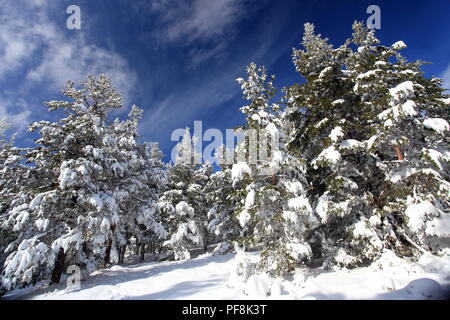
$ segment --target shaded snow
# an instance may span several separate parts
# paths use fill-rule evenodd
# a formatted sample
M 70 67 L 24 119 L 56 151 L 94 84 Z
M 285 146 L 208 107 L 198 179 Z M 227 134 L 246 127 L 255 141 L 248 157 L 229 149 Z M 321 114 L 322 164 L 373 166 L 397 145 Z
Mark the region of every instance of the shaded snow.
M 31 289 L 14 291 L 5 296 L 6 299 L 20 298 L 25 299 L 100 299 L 104 300 L 131 299 L 137 300 L 146 299 L 190 299 L 194 300 L 245 299 L 414 299 L 422 300 L 433 299 L 443 299 L 449 296 L 450 284 L 449 274 L 450 270 L 450 257 L 440 257 L 425 255 L 416 263 L 404 261 L 396 256 L 389 249 L 371 266 L 352 270 L 342 269 L 332 272 L 313 270 L 309 272 L 299 270 L 290 281 L 279 279 L 270 279 L 264 273 L 251 277 L 240 286 L 234 286 L 229 280 L 235 265 L 234 254 L 219 256 L 204 254 L 195 259 L 184 261 L 152 263 L 114 267 L 93 273 L 87 280 L 82 282 L 80 290 L 67 290 L 62 283 L 45 289 L 42 284 Z
M 361 143 L 358 141 L 354 139 L 349 139 L 341 141 L 340 146 L 341 148 L 345 148 L 352 149 L 352 148 L 360 146 Z

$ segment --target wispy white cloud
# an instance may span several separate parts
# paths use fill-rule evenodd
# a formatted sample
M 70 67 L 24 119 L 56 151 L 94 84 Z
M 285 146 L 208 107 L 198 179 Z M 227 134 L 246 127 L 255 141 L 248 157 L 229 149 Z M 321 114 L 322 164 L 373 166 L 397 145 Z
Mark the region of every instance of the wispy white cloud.
M 160 20 L 164 29 L 160 34 L 163 39 L 169 42 L 182 40 L 188 42 L 210 40 L 215 37 L 222 36 L 228 33 L 231 27 L 245 15 L 245 12 L 242 0 L 197 0 L 191 1 L 167 0 L 153 2 L 151 7 L 154 12 L 160 13 Z
M 137 79 L 136 73 L 132 70 L 127 61 L 118 54 L 110 50 L 88 43 L 82 29 L 67 32 L 65 24 L 57 23 L 54 17 L 55 12 L 65 16 L 65 8 L 53 2 L 38 0 L 29 1 L 21 0 L 3 2 L 0 14 L 1 27 L 0 38 L 0 85 L 7 83 L 10 77 L 23 77 L 23 91 L 34 88 L 47 89 L 51 92 L 57 93 L 67 80 L 78 81 L 83 79 L 89 74 L 107 73 L 111 78 L 114 84 L 127 100 Z M 9 101 L 3 100 L 0 111 L 0 116 L 9 118 L 17 128 L 22 127 L 22 123 L 28 121 L 31 113 L 26 110 L 27 106 L 24 99 L 22 112 L 12 107 L 19 99 L 11 97 Z
M 191 63 L 190 67 L 193 68 L 204 62 L 214 59 L 219 60 L 225 55 L 228 44 L 233 40 L 236 29 L 237 23 L 249 16 L 250 7 L 246 5 L 248 1 L 244 0 L 194 0 L 190 1 L 180 0 L 157 0 L 152 2 L 142 1 L 140 4 L 139 9 L 145 8 L 154 14 L 157 22 L 157 28 L 152 33 L 153 39 L 157 40 L 161 45 L 174 44 L 178 46 L 190 46 L 188 57 Z M 252 9 L 255 9 L 258 5 L 253 4 Z
M 0 119 L 7 119 L 7 121 L 13 125 L 15 131 L 22 131 L 26 128 L 29 123 L 29 119 L 32 113 L 26 101 L 21 98 L 16 99 L 18 100 L 8 100 L 0 99 Z
M 202 120 L 206 113 L 223 105 L 241 95 L 240 86 L 233 80 L 245 74 L 245 66 L 252 62 L 263 64 L 270 69 L 271 65 L 287 52 L 287 58 L 289 58 L 290 47 L 274 46 L 283 29 L 282 24 L 274 24 L 278 17 L 276 16 L 263 21 L 262 26 L 268 25 L 273 26 L 257 34 L 254 40 L 258 47 L 251 43 L 243 43 L 237 48 L 233 48 L 240 53 L 232 55 L 223 60 L 223 65 L 218 68 L 219 72 L 215 72 L 217 66 L 213 65 L 211 71 L 203 74 L 200 81 L 186 83 L 169 94 L 162 100 L 153 102 L 153 109 L 149 112 L 144 113 L 144 120 L 142 126 L 146 133 L 167 142 L 170 138 L 170 131 L 179 128 L 183 128 L 192 124 L 194 120 Z M 231 105 L 227 108 L 238 109 L 239 105 Z M 199 51 L 195 55 L 201 55 L 206 53 Z M 217 110 L 217 116 L 221 117 L 221 111 Z M 288 39 L 288 43 L 295 38 L 295 33 L 292 38 Z

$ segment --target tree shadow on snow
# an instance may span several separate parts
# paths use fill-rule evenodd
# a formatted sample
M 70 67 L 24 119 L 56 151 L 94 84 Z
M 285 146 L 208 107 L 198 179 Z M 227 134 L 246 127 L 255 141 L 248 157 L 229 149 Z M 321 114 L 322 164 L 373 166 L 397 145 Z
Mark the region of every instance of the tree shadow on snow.
M 200 268 L 211 263 L 225 263 L 234 258 L 233 254 L 218 256 L 214 256 L 207 255 L 188 260 L 180 261 L 168 261 L 145 263 L 130 265 L 115 265 L 108 269 L 98 270 L 92 275 L 85 280 L 81 282 L 81 288 L 69 290 L 65 292 L 69 294 L 86 290 L 102 285 L 106 286 L 105 291 L 109 290 L 111 286 L 117 286 L 128 282 L 145 279 L 161 275 L 175 270 Z M 61 283 L 38 289 L 26 294 L 14 297 L 13 295 L 10 299 L 31 299 L 36 296 L 66 289 L 66 285 L 65 281 L 61 281 Z M 183 292 L 197 288 L 212 286 L 223 279 L 212 280 L 199 283 L 194 281 L 177 284 L 175 289 L 182 290 Z M 146 298 L 140 298 L 130 297 L 130 299 L 161 299 L 159 293 L 152 293 Z M 172 289 L 166 291 L 172 291 Z

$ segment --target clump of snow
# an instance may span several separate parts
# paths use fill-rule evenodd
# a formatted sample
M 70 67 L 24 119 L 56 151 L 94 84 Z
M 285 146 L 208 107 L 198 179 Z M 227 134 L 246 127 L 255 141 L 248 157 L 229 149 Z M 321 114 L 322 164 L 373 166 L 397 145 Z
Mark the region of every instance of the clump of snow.
M 331 71 L 332 69 L 331 67 L 327 67 L 325 68 L 320 72 L 319 77 L 321 79 L 325 77 L 327 73 Z
M 255 202 L 255 191 L 253 188 L 252 191 L 251 189 L 247 195 L 245 202 L 245 209 L 251 209 L 253 206 Z
M 287 249 L 290 254 L 294 259 L 299 260 L 312 255 L 311 248 L 310 249 L 309 245 L 306 245 L 297 241 L 287 242 L 286 247 Z
M 194 210 L 187 202 L 183 201 L 182 201 L 178 203 L 175 208 L 176 212 L 179 216 L 186 216 L 184 215 L 193 216 L 194 214 Z
M 41 231 L 45 231 L 47 228 L 49 223 L 49 219 L 37 219 L 35 222 L 35 224 L 38 230 Z
M 101 211 L 103 207 L 103 202 L 101 198 L 100 198 L 98 194 L 94 194 L 89 198 L 88 202 L 98 210 L 96 211 Z
M 410 204 L 405 211 L 405 214 L 408 218 L 408 227 L 412 230 L 417 232 L 424 227 L 425 221 L 425 217 L 429 215 L 435 215 L 438 213 L 436 208 L 428 201 L 422 201 L 424 202 Z
M 352 149 L 358 147 L 362 143 L 354 139 L 348 139 L 346 140 L 341 141 L 340 146 L 341 148 L 348 149 Z
M 61 169 L 60 174 L 58 180 L 59 180 L 60 188 L 64 189 L 71 186 L 75 184 L 77 176 L 77 173 L 69 167 L 69 163 L 65 161 L 61 164 Z
M 308 212 L 312 212 L 312 209 L 310 205 L 309 201 L 306 197 L 302 196 L 294 198 L 290 199 L 289 198 L 288 204 L 289 208 L 296 210 L 300 210 L 304 208 L 307 209 Z
M 415 102 L 412 100 L 408 100 L 402 105 L 402 109 L 403 113 L 407 116 L 417 116 L 418 114 L 416 110 L 415 111 L 416 106 Z
M 337 142 L 338 140 L 344 136 L 344 133 L 341 126 L 336 126 L 331 132 L 329 136 L 330 138 L 333 142 Z
M 325 223 L 327 219 L 328 215 L 328 206 L 330 198 L 330 197 L 328 194 L 328 192 L 325 192 L 319 199 L 316 206 L 315 210 L 321 219 L 322 223 Z
M 372 149 L 373 146 L 375 142 L 378 137 L 378 135 L 373 135 L 373 136 L 369 138 L 370 139 L 364 141 L 365 144 L 367 149 L 368 150 Z
M 397 183 L 403 179 L 408 177 L 419 172 L 423 173 L 424 174 L 432 175 L 438 179 L 442 179 L 441 175 L 435 170 L 429 168 L 423 169 L 418 170 L 417 168 L 405 167 L 403 167 L 398 170 L 394 170 L 388 174 L 387 178 L 393 183 Z
M 320 165 L 320 162 L 324 162 L 328 164 L 336 164 L 341 158 L 341 156 L 339 152 L 334 145 L 331 146 L 325 149 L 319 154 L 317 158 L 312 161 L 312 166 L 316 169 L 318 169 Z
M 450 215 L 446 213 L 441 213 L 440 215 L 435 217 L 430 221 L 427 222 L 426 227 L 426 233 L 430 235 L 435 235 L 439 237 L 446 238 L 450 238 Z
M 359 74 L 357 77 L 358 80 L 360 80 L 368 78 L 373 76 L 376 75 L 377 71 L 378 72 L 382 70 L 376 69 L 374 70 L 370 70 L 362 74 Z
M 443 160 L 447 161 L 450 160 L 448 155 L 446 154 L 444 154 L 434 149 L 429 149 L 423 148 L 422 150 L 422 154 L 428 157 L 432 160 L 433 164 L 437 166 L 438 168 L 442 170 L 443 168 L 440 161 Z
M 289 181 L 285 183 L 285 184 L 287 191 L 295 194 L 298 193 L 302 194 L 304 192 L 304 188 L 301 182 L 297 181 Z
M 246 174 L 250 175 L 252 174 L 251 169 L 246 162 L 239 162 L 235 164 L 234 164 L 232 168 L 232 172 L 231 175 L 233 182 L 234 183 L 238 182 L 242 180 Z
M 239 215 L 238 219 L 241 226 L 241 227 L 245 227 L 246 223 L 247 224 L 251 217 L 248 211 L 247 210 L 243 210 Z
M 384 123 L 383 125 L 388 128 L 393 126 L 394 124 L 392 120 L 391 119 L 387 119 Z
M 398 41 L 391 46 L 394 50 L 400 50 L 408 47 L 407 46 L 403 41 Z
M 401 116 L 412 117 L 419 115 L 418 114 L 416 110 L 416 105 L 414 101 L 412 100 L 408 100 L 400 106 L 396 105 L 392 107 L 387 109 L 379 114 L 378 117 L 379 119 L 384 120 L 388 119 L 390 117 L 394 118 L 392 119 L 397 119 Z M 392 122 L 384 124 L 388 127 L 392 125 Z
M 323 125 L 329 120 L 328 118 L 324 118 L 315 125 L 316 128 L 319 128 Z
M 348 266 L 353 264 L 357 262 L 357 259 L 354 257 L 348 254 L 344 249 L 340 248 L 337 252 L 334 257 L 335 262 L 344 266 Z
M 440 134 L 442 134 L 446 131 L 450 131 L 450 126 L 448 122 L 444 119 L 440 118 L 428 118 L 423 121 L 423 124 L 425 128 L 433 130 Z
M 390 94 L 394 101 L 401 101 L 402 99 L 406 99 L 410 98 L 414 96 L 414 86 L 412 81 L 406 81 L 399 84 L 394 88 L 389 89 Z
M 381 225 L 382 221 L 381 220 L 377 215 L 374 215 L 369 218 L 369 223 L 373 226 L 375 227 Z
M 222 242 L 214 249 L 212 254 L 215 255 L 223 255 L 232 251 L 233 249 L 233 247 L 231 243 L 227 241 L 223 242 Z
M 334 105 L 342 104 L 346 101 L 343 99 L 338 99 L 334 101 L 331 103 L 334 107 Z

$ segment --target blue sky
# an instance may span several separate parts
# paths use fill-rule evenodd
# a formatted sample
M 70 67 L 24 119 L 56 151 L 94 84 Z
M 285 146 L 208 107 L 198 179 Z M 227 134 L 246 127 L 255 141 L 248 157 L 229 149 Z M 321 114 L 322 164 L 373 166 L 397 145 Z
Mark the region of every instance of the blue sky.
M 32 145 L 35 137 L 25 131 L 30 122 L 43 119 L 55 120 L 59 116 L 47 112 L 41 102 L 61 98 L 59 92 L 67 79 L 78 81 L 89 73 L 108 73 L 125 100 L 125 108 L 116 114 L 122 117 L 133 103 L 146 109 L 140 130 L 144 140 L 159 142 L 167 160 L 175 143 L 170 141 L 171 132 L 177 128 L 192 127 L 195 120 L 203 120 L 203 129 L 216 128 L 223 130 L 240 125 L 244 121 L 238 110 L 245 102 L 241 98 L 240 88 L 234 79 L 245 74 L 245 66 L 252 62 L 265 65 L 269 72 L 277 77 L 275 84 L 279 87 L 301 81 L 291 62 L 292 47 L 299 47 L 304 22 L 313 22 L 319 32 L 337 46 L 351 35 L 351 25 L 354 20 L 367 21 L 367 6 L 374 4 L 381 8 L 381 30 L 376 31 L 378 37 L 386 46 L 402 39 L 409 47 L 402 52 L 410 61 L 420 59 L 434 63 L 423 68 L 427 76 L 439 76 L 446 79 L 446 87 L 450 87 L 450 0 L 381 1 L 347 0 L 334 1 L 308 0 L 257 1 L 241 0 L 95 0 L 46 1 L 42 0 L 1 0 L 0 12 L 0 118 L 8 117 L 18 134 L 17 143 L 23 146 Z M 81 30 L 68 30 L 66 26 L 66 8 L 73 4 L 81 8 Z

